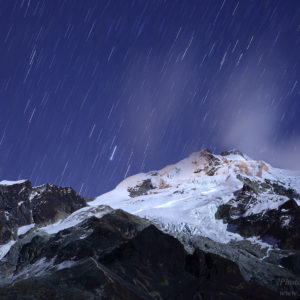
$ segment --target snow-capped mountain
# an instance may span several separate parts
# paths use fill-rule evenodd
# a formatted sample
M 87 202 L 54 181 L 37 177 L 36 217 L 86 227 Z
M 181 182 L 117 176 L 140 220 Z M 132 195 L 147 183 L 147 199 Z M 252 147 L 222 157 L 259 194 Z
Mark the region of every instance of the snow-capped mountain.
M 181 231 L 186 230 L 194 234 L 206 237 L 218 242 L 226 243 L 232 240 L 240 240 L 244 238 L 237 232 L 231 232 L 229 224 L 232 220 L 254 216 L 262 215 L 271 210 L 277 210 L 290 199 L 296 202 L 296 206 L 300 205 L 300 173 L 277 169 L 262 161 L 255 161 L 236 150 L 224 152 L 220 155 L 215 155 L 206 149 L 195 153 L 175 164 L 166 167 L 161 170 L 132 176 L 124 180 L 112 191 L 98 197 L 88 205 L 95 206 L 102 204 L 121 209 L 157 222 L 165 229 L 170 231 L 175 230 Z M 282 220 L 282 226 L 288 228 L 290 223 L 295 219 L 286 213 Z M 227 204 L 231 209 L 230 216 L 220 212 L 220 208 L 224 208 Z M 264 239 L 263 233 L 258 233 L 257 242 L 264 242 L 258 238 Z M 297 240 L 300 246 L 299 234 Z
M 46 290 L 45 299 L 72 297 L 77 293 L 84 299 L 176 299 L 207 299 L 211 294 L 215 300 L 224 295 L 223 299 L 271 299 L 283 292 L 288 296 L 299 294 L 299 286 L 287 283 L 299 281 L 300 241 L 300 172 L 277 169 L 262 161 L 255 161 L 236 150 L 228 151 L 216 155 L 205 149 L 159 171 L 134 175 L 126 179 L 113 190 L 88 202 L 71 188 L 63 188 L 48 184 L 34 188 L 29 181 L 0 181 L 0 299 L 13 299 L 20 293 L 27 291 L 30 299 L 40 299 Z M 241 290 L 231 289 L 238 284 Z M 92 274 L 87 279 L 81 274 Z M 65 286 L 71 286 L 70 292 Z

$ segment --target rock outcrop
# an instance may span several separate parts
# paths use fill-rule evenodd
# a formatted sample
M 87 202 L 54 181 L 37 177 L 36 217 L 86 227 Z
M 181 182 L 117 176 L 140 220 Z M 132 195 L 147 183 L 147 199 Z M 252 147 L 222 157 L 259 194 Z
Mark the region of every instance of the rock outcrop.
M 17 237 L 17 230 L 19 226 L 21 226 L 33 223 L 32 220 L 32 212 L 31 205 L 29 200 L 32 187 L 31 183 L 28 181 L 20 181 L 15 184 L 3 185 L 0 184 L 0 244 L 4 244 L 10 240 Z
M 34 223 L 39 224 L 43 224 L 51 222 L 59 218 L 67 216 L 73 212 L 87 205 L 84 198 L 78 195 L 72 188 L 68 187 L 59 187 L 54 185 L 46 184 L 40 187 L 33 188 L 31 196 L 32 208 L 32 214 Z
M 143 195 L 146 195 L 148 191 L 153 189 L 155 188 L 152 183 L 150 178 L 145 180 L 143 180 L 142 183 L 141 183 L 134 187 L 128 188 L 128 191 L 130 195 L 130 197 L 134 198 L 135 197 Z
M 31 181 L 25 180 L 23 181 L 12 182 L 8 184 L 0 184 L 0 245 L 8 242 L 13 239 L 16 240 L 18 236 L 18 228 L 31 224 L 40 225 L 55 221 L 57 219 L 66 216 L 82 207 L 86 206 L 86 201 L 80 196 L 70 187 L 59 187 L 47 184 L 39 187 L 32 187 Z
M 243 187 L 234 193 L 234 198 L 227 203 L 219 206 L 215 215 L 217 219 L 221 219 L 228 224 L 228 230 L 238 233 L 245 237 L 259 237 L 261 240 L 273 245 L 277 245 L 280 249 L 295 250 L 300 250 L 300 208 L 294 198 L 299 199 L 300 197 L 292 188 L 287 188 L 279 183 L 268 180 L 261 182 L 255 181 L 238 176 L 243 182 Z M 270 196 L 274 195 L 274 199 L 272 205 L 277 202 L 279 203 L 277 207 L 273 209 L 268 207 L 258 213 L 249 213 L 253 207 L 260 205 L 264 205 L 264 203 L 260 203 L 260 198 L 267 192 Z

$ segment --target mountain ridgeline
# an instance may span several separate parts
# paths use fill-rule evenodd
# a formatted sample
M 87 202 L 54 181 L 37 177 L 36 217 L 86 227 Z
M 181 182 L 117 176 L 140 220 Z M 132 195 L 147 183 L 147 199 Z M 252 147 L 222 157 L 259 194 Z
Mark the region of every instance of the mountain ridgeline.
M 0 299 L 189 299 L 193 300 L 212 299 L 295 299 L 300 296 L 300 172 L 277 169 L 262 161 L 255 161 L 235 149 L 216 155 L 205 149 L 191 155 L 179 162 L 159 170 L 135 175 L 125 179 L 115 189 L 88 202 L 71 188 L 47 184 L 34 188 L 28 180 L 0 182 Z

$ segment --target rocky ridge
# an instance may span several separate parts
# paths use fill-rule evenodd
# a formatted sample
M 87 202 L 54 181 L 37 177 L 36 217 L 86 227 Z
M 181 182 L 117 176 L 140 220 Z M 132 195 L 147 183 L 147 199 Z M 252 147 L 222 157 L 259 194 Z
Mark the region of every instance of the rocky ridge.
M 32 187 L 30 181 L 0 182 L 0 299 L 272 299 L 295 298 L 300 294 L 299 279 L 299 213 L 300 173 L 277 169 L 261 161 L 254 161 L 237 150 L 224 152 L 218 156 L 205 149 L 175 164 L 158 171 L 135 175 L 124 180 L 112 191 L 87 202 L 72 189 L 47 185 Z
M 37 187 L 32 187 L 31 181 L 25 180 L 14 182 L 0 182 L 0 245 L 17 239 L 19 234 L 23 234 L 25 230 L 40 226 L 49 223 L 51 223 L 58 219 L 62 218 L 87 205 L 84 198 L 80 196 L 70 187 L 58 187 L 54 185 L 47 184 Z

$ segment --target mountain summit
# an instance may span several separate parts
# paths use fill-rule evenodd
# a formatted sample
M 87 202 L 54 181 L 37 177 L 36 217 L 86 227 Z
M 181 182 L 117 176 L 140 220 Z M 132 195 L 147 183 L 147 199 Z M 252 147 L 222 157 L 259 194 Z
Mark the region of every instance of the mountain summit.
M 300 286 L 287 283 L 299 281 L 300 271 L 300 172 L 277 169 L 262 161 L 255 161 L 237 150 L 226 151 L 216 155 L 205 149 L 160 170 L 135 175 L 125 179 L 113 190 L 88 202 L 71 188 L 63 188 L 48 184 L 34 188 L 29 181 L 0 181 L 0 299 L 14 299 L 21 295 L 25 299 L 221 299 L 266 299 L 297 295 Z
M 242 224 L 255 216 L 256 222 L 261 221 L 267 211 L 280 209 L 288 200 L 298 206 L 300 202 L 299 190 L 300 186 L 300 173 L 277 169 L 262 161 L 256 161 L 251 159 L 237 150 L 223 152 L 219 155 L 214 155 L 209 150 L 205 149 L 195 153 L 175 164 L 166 167 L 161 170 L 132 176 L 124 180 L 112 191 L 100 196 L 88 205 L 97 205 L 102 204 L 109 205 L 114 208 L 120 208 L 132 213 L 158 222 L 163 228 L 174 227 L 180 231 L 187 230 L 196 234 L 207 237 L 215 241 L 226 243 L 232 240 L 241 240 L 245 237 L 255 238 L 258 243 L 268 246 L 264 241 L 273 239 L 285 248 L 289 247 L 280 240 L 276 232 L 267 232 L 263 230 L 244 230 Z M 279 216 L 281 225 L 278 231 L 290 232 L 288 226 L 298 219 L 286 212 Z M 300 245 L 298 232 L 294 237 L 293 246 Z M 286 234 L 291 240 L 290 234 Z M 231 224 L 235 226 L 227 226 Z

